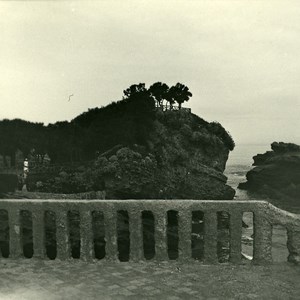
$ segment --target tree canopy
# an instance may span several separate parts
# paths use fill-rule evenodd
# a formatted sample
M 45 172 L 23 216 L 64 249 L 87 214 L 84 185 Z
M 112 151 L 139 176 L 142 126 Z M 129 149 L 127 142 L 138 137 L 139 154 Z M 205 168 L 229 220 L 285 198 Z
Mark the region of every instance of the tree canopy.
M 159 106 L 163 105 L 163 100 L 167 100 L 169 90 L 169 86 L 167 84 L 159 82 L 156 82 L 149 87 L 149 91 L 152 97 L 154 97 L 155 100 Z
M 172 110 L 174 107 L 174 105 L 177 101 L 178 109 L 181 109 L 183 103 L 189 100 L 192 95 L 187 86 L 179 82 L 175 85 L 170 87 L 165 83 L 160 82 L 156 82 L 151 85 L 148 90 L 145 86 L 145 83 L 142 83 L 131 85 L 128 89 L 124 90 L 124 99 L 129 98 L 135 95 L 141 95 L 141 93 L 148 93 L 155 101 L 157 107 L 164 107 L 164 100 L 169 104 L 167 109 Z
M 124 97 L 125 99 L 128 98 L 135 96 L 135 95 L 147 92 L 147 89 L 145 87 L 145 83 L 140 83 L 138 84 L 134 84 L 130 86 L 130 87 L 123 91 L 125 97 Z
M 188 101 L 191 94 L 186 86 L 178 83 L 174 86 L 170 87 L 165 83 L 161 82 L 155 82 L 148 89 L 144 83 L 140 83 L 134 84 L 124 90 L 124 95 L 122 100 L 110 104 L 105 107 L 89 109 L 71 121 L 57 122 L 46 126 L 41 123 L 33 123 L 17 119 L 13 120 L 0 120 L 0 134 L 1 138 L 0 151 L 0 155 L 10 156 L 14 166 L 14 154 L 18 148 L 26 157 L 34 148 L 36 155 L 49 155 L 52 163 L 69 162 L 91 160 L 95 158 L 95 153 L 101 153 L 114 146 L 120 144 L 128 146 L 135 144 L 145 145 L 152 126 L 157 108 L 165 106 L 167 110 L 172 110 L 174 104 L 177 102 L 180 108 L 183 101 Z M 169 106 L 163 105 L 169 102 Z
M 183 84 L 179 83 L 176 84 L 176 85 L 171 88 L 174 100 L 178 103 L 179 109 L 181 109 L 182 103 L 189 100 L 190 97 L 192 97 L 192 93 L 190 92 L 188 87 Z

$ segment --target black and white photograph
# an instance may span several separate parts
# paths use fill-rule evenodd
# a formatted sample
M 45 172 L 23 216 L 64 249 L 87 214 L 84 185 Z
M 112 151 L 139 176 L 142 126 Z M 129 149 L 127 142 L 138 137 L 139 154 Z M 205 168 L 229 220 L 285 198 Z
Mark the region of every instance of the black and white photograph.
M 12 1 L 0 0 L 0 300 L 230 300 L 267 300 L 300 299 L 300 0 L 27 0 Z

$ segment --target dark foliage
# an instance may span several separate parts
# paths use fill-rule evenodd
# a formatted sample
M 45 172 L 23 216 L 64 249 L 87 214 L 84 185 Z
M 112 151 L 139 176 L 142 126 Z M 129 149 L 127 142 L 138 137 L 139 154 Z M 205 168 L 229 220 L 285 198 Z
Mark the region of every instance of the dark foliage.
M 124 195 L 125 177 L 130 183 L 130 189 L 126 190 L 128 197 L 147 196 L 148 191 L 146 187 L 152 188 L 149 182 L 153 183 L 152 176 L 164 168 L 167 161 L 170 166 L 184 167 L 193 149 L 198 148 L 208 157 L 215 155 L 222 149 L 234 149 L 234 143 L 231 137 L 219 123 L 210 123 L 186 110 L 158 109 L 164 100 L 172 104 L 176 101 L 181 105 L 182 101 L 187 101 L 191 94 L 186 86 L 179 84 L 170 88 L 164 83 L 158 82 L 147 89 L 143 83 L 133 85 L 124 91 L 123 100 L 112 103 L 105 107 L 90 109 L 69 122 L 58 122 L 46 126 L 41 123 L 32 123 L 17 119 L 0 121 L 0 135 L 1 139 L 0 150 L 0 155 L 8 155 L 14 158 L 14 154 L 18 148 L 29 158 L 32 153 L 42 156 L 47 153 L 51 160 L 51 165 L 41 166 L 45 169 L 31 171 L 27 180 L 27 187 L 32 191 L 37 190 L 47 192 L 67 193 L 84 192 L 104 189 L 104 177 L 115 178 L 116 174 L 129 172 L 118 184 Z M 103 169 L 105 165 L 117 167 L 105 173 Z M 118 157 L 116 162 L 109 161 L 113 157 Z M 101 164 L 102 172 L 96 170 Z M 126 152 L 125 159 L 121 154 Z M 165 179 L 158 179 L 161 183 Z M 162 186 L 170 184 L 164 182 Z M 95 160 L 98 165 L 94 166 Z M 170 190 L 174 189 L 173 185 Z
M 177 129 L 181 128 L 186 121 L 186 115 L 183 119 L 181 113 L 169 114 L 169 110 L 161 114 L 155 112 L 155 101 L 161 103 L 162 100 L 168 100 L 172 105 L 182 93 L 182 101 L 187 100 L 191 94 L 186 86 L 179 83 L 170 88 L 164 83 L 156 82 L 147 90 L 143 83 L 133 85 L 124 91 L 124 100 L 112 103 L 106 107 L 90 109 L 69 122 L 58 122 L 46 126 L 41 123 L 33 123 L 18 119 L 0 121 L 0 135 L 1 139 L 0 150 L 0 155 L 10 155 L 13 161 L 15 150 L 20 149 L 26 158 L 33 148 L 36 153 L 42 155 L 48 153 L 52 163 L 83 161 L 92 160 L 96 158 L 98 154 L 106 151 L 117 145 L 130 146 L 135 144 L 146 145 L 153 126 L 153 121 L 157 118 L 167 126 Z M 191 121 L 189 125 L 193 131 L 204 131 L 204 134 L 215 134 L 231 150 L 235 147 L 231 137 L 219 123 L 209 123 L 197 116 L 190 114 Z M 202 138 L 209 143 L 208 137 Z M 13 166 L 15 162 L 11 161 Z
M 29 155 L 30 149 L 34 148 L 40 152 L 44 152 L 47 147 L 47 139 L 45 139 L 45 126 L 41 123 L 33 123 L 18 119 L 10 120 L 5 119 L 0 122 L 0 135 L 1 139 L 0 148 L 0 154 L 5 155 L 10 155 L 14 160 L 14 154 L 16 149 L 20 149 L 25 155 Z M 14 164 L 14 161 L 11 163 Z
M 33 123 L 21 120 L 4 120 L 0 121 L 0 134 L 1 138 L 0 149 L 0 154 L 4 155 L 8 155 L 14 158 L 14 154 L 17 149 L 21 150 L 26 157 L 30 153 L 31 149 L 35 149 L 35 153 L 42 154 L 48 153 L 51 159 L 52 163 L 83 161 L 94 159 L 97 153 L 103 152 L 118 144 L 129 146 L 135 144 L 145 144 L 151 128 L 155 114 L 155 106 L 153 98 L 142 89 L 132 89 L 137 91 L 135 92 L 127 93 L 128 97 L 122 101 L 114 102 L 106 107 L 92 109 L 80 115 L 70 122 L 58 122 L 45 126 L 40 123 Z
M 209 125 L 209 131 L 219 137 L 227 148 L 231 151 L 234 149 L 235 145 L 233 138 L 231 136 L 224 128 L 220 123 L 216 122 L 211 122 Z
M 12 192 L 16 190 L 18 186 L 18 179 L 17 175 L 13 174 L 0 174 L 0 193 L 7 192 Z
M 181 109 L 182 103 L 189 100 L 189 99 L 192 95 L 192 94 L 189 90 L 189 88 L 183 84 L 179 83 L 176 84 L 176 85 L 170 88 L 169 93 L 171 94 L 171 98 L 178 103 L 179 109 Z
M 159 106 L 163 105 L 163 100 L 167 100 L 168 98 L 168 96 L 169 88 L 167 84 L 159 82 L 157 82 L 150 86 L 149 91 L 152 97 L 154 97 L 155 101 L 157 102 L 157 106 Z

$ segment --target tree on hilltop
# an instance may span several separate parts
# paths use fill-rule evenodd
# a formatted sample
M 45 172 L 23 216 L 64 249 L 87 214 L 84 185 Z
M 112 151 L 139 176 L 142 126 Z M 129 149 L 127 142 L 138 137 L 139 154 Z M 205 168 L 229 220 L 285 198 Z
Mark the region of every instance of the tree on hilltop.
M 189 100 L 189 99 L 192 95 L 192 93 L 190 92 L 188 87 L 183 84 L 179 83 L 178 82 L 175 86 L 171 87 L 170 92 L 172 88 L 172 96 L 174 100 L 178 103 L 179 109 L 181 109 L 182 103 Z
M 168 91 L 166 95 L 165 96 L 166 99 L 169 104 L 170 108 L 171 111 L 173 108 L 173 104 L 175 103 L 176 95 L 176 91 L 174 86 L 172 86 Z
M 169 87 L 167 84 L 160 82 L 156 82 L 150 86 L 149 91 L 152 96 L 156 101 L 158 106 L 162 106 L 163 104 L 163 100 L 167 99 L 167 95 L 169 91 Z
M 130 87 L 123 91 L 125 98 L 129 98 L 137 94 L 143 93 L 147 92 L 147 90 L 145 86 L 145 83 L 140 83 L 138 84 L 134 84 L 130 86 Z

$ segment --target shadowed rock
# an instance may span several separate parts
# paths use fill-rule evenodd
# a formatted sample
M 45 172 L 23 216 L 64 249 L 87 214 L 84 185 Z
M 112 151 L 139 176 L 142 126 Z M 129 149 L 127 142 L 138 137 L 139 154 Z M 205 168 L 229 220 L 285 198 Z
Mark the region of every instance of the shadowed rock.
M 287 197 L 294 198 L 299 198 L 300 194 L 300 146 L 290 143 L 274 142 L 271 146 L 272 150 L 263 154 L 259 154 L 253 157 L 254 161 L 253 165 L 256 166 L 246 174 L 247 181 L 239 185 L 239 189 L 246 189 L 252 191 L 257 192 L 272 198 L 283 198 Z

